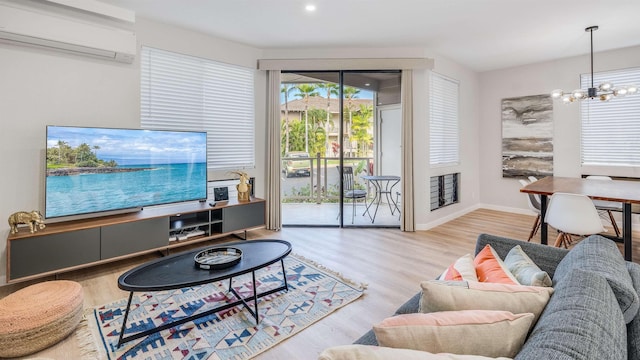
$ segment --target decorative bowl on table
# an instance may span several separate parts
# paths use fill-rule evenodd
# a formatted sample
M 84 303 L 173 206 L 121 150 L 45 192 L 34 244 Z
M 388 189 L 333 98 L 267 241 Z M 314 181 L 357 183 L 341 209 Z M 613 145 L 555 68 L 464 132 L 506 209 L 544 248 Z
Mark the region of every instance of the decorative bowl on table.
M 233 266 L 239 263 L 242 258 L 242 252 L 240 249 L 232 247 L 213 247 L 202 250 L 194 256 L 195 266 L 201 269 L 208 270 L 214 270 L 221 269 Z

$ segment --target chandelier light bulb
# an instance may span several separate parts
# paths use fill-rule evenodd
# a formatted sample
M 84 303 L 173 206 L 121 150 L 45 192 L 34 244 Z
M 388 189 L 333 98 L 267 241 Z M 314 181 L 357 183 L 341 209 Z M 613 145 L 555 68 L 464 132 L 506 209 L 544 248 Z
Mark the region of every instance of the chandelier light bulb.
M 575 99 L 580 100 L 584 99 L 586 97 L 586 93 L 584 90 L 578 89 L 579 90 L 574 90 L 572 93 L 572 95 Z
M 628 91 L 626 87 L 621 87 L 613 90 L 613 95 L 621 97 L 626 95 Z
M 558 89 L 551 91 L 551 96 L 553 99 L 557 99 L 561 98 L 564 94 L 563 90 L 559 89 Z
M 637 86 L 633 85 L 631 85 L 627 87 L 627 94 L 634 94 L 638 92 L 638 90 Z
M 606 82 L 599 85 L 599 90 L 604 91 L 608 91 L 612 89 L 613 88 L 613 84 L 609 83 L 610 82 Z
M 599 98 L 600 100 L 605 102 L 610 100 L 612 98 L 612 94 L 601 94 Z
M 564 94 L 562 97 L 562 99 L 563 103 L 567 104 L 572 103 L 575 99 L 572 95 L 568 94 Z

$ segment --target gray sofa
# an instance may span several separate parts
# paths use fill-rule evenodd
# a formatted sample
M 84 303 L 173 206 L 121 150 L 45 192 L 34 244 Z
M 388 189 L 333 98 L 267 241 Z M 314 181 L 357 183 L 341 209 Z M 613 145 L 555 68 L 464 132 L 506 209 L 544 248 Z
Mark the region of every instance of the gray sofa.
M 640 287 L 640 265 L 625 261 L 615 243 L 608 239 L 595 235 L 581 241 L 571 251 L 547 246 L 483 234 L 478 237 L 476 244 L 476 254 L 489 243 L 503 259 L 512 247 L 519 244 L 533 261 L 553 279 L 554 293 L 515 359 L 522 360 L 557 359 L 640 359 L 640 302 L 638 294 Z M 394 315 L 419 312 L 420 292 L 399 307 Z M 356 340 L 355 344 L 378 345 L 373 330 Z

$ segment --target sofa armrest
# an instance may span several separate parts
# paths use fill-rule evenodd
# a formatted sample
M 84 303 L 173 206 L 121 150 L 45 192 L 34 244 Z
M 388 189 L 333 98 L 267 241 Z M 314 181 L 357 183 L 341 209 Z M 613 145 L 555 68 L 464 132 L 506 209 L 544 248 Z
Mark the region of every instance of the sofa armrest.
M 558 264 L 568 252 L 568 250 L 545 245 L 506 238 L 487 234 L 481 234 L 477 239 L 475 251 L 476 254 L 482 250 L 489 243 L 503 260 L 510 250 L 516 245 L 520 245 L 526 254 L 544 271 L 552 278 Z

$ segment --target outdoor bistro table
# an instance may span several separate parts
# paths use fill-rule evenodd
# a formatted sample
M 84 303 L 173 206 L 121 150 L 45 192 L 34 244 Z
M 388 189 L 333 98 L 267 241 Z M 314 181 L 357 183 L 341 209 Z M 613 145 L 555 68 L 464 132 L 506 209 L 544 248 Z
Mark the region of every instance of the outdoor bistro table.
M 371 223 L 375 222 L 375 219 L 383 194 L 385 194 L 392 216 L 396 210 L 400 212 L 399 208 L 391 195 L 393 187 L 401 180 L 401 176 L 383 175 L 366 175 L 361 177 L 361 178 L 369 181 L 375 188 L 375 196 L 371 203 L 367 206 L 366 211 L 375 203 L 376 207 Z
M 259 323 L 258 308 L 258 299 L 265 296 L 284 290 L 288 290 L 286 275 L 283 259 L 291 252 L 291 243 L 281 240 L 254 240 L 220 244 L 220 247 L 231 247 L 239 249 L 242 253 L 242 258 L 238 263 L 232 266 L 216 270 L 204 270 L 195 265 L 194 256 L 206 248 L 202 248 L 181 253 L 148 262 L 128 271 L 120 276 L 118 280 L 119 288 L 130 292 L 119 339 L 118 345 L 136 339 L 224 310 L 243 304 Z M 220 281 L 229 279 L 229 290 L 238 300 L 220 306 L 201 313 L 192 315 L 154 328 L 125 337 L 124 334 L 134 292 L 158 291 L 185 288 Z M 263 293 L 257 293 L 255 271 L 279 261 L 282 265 L 283 285 Z M 246 298 L 241 297 L 232 287 L 233 278 L 248 273 L 252 273 L 253 295 Z M 254 306 L 253 310 L 246 301 L 254 301 Z
M 617 180 L 607 181 L 580 178 L 558 177 L 549 176 L 528 185 L 520 189 L 522 193 L 539 194 L 541 198 L 541 244 L 547 244 L 547 225 L 545 221 L 547 202 L 547 197 L 557 192 L 580 194 L 585 195 L 595 200 L 602 200 L 622 203 L 623 207 L 623 234 L 622 238 L 607 235 L 605 236 L 616 241 L 624 243 L 624 256 L 626 261 L 632 261 L 632 225 L 631 216 L 632 212 L 631 205 L 640 203 L 640 182 L 636 181 Z

